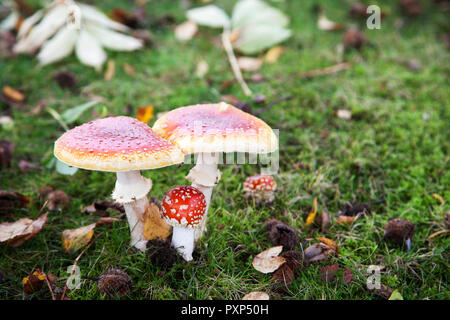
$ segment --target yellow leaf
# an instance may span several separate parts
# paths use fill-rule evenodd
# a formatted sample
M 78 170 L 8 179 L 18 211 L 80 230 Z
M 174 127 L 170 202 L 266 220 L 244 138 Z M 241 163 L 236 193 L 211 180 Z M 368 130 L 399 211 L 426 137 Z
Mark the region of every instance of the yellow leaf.
M 80 249 L 85 247 L 91 240 L 94 233 L 94 228 L 98 224 L 94 223 L 89 225 L 81 227 L 76 229 L 66 230 L 63 232 L 62 237 L 63 246 L 66 251 L 74 252 Z
M 161 240 L 165 239 L 169 237 L 171 233 L 171 226 L 166 223 L 162 218 L 161 220 L 161 215 L 158 206 L 151 202 L 146 210 L 144 217 L 144 229 L 143 234 L 146 240 L 150 240 L 157 239 Z
M 325 244 L 331 247 L 333 247 L 337 249 L 338 247 L 336 243 L 332 240 L 325 237 L 320 237 L 319 240 L 320 241 Z
M 439 194 L 434 193 L 434 194 L 431 195 L 436 199 L 442 204 L 444 204 L 445 201 L 444 200 Z
M 150 106 L 146 107 L 138 107 L 137 115 L 136 118 L 140 121 L 146 123 L 147 123 L 153 118 L 154 108 L 153 106 Z
M 20 102 L 24 101 L 25 97 L 22 93 L 15 89 L 9 86 L 3 86 L 3 93 L 6 97 L 7 98 L 15 102 Z
M 314 222 L 316 214 L 317 214 L 317 198 L 314 198 L 314 204 L 313 211 L 309 213 L 309 214 L 306 220 L 305 225 L 306 226 L 308 226 Z
M 264 59 L 265 62 L 271 64 L 275 63 L 279 58 L 282 54 L 284 52 L 285 48 L 280 46 L 276 46 L 272 48 L 265 54 Z

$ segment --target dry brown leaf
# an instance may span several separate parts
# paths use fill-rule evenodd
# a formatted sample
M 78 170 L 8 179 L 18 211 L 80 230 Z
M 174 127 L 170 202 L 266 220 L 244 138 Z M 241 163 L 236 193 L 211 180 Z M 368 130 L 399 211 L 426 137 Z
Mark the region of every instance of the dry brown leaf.
M 154 107 L 152 106 L 148 106 L 146 107 L 138 107 L 138 109 L 136 117 L 139 121 L 146 123 L 148 123 L 153 117 L 154 111 Z
M 330 20 L 323 14 L 320 14 L 317 23 L 317 25 L 320 30 L 329 31 L 337 31 L 342 29 L 343 27 L 344 26 L 340 23 L 337 23 Z
M 198 28 L 197 24 L 191 21 L 187 21 L 175 27 L 175 31 L 174 29 L 176 39 L 180 41 L 186 41 L 191 39 L 194 37 L 198 30 Z
M 305 223 L 305 226 L 307 226 L 311 225 L 314 221 L 317 213 L 317 198 L 314 198 L 314 203 L 313 210 L 309 213 Z
M 29 206 L 31 201 L 29 197 L 26 196 L 16 192 L 3 190 L 0 190 L 0 212 L 5 212 L 11 209 L 16 208 L 20 208 L 27 207 Z
M 279 58 L 285 50 L 285 47 L 280 46 L 276 46 L 267 51 L 267 52 L 264 57 L 264 62 L 271 64 L 272 64 L 278 61 Z
M 317 243 L 308 247 L 304 252 L 304 262 L 307 263 L 323 261 L 328 260 L 329 256 L 332 255 L 337 255 L 337 247 L 330 246 L 324 243 Z
M 238 65 L 241 71 L 256 71 L 260 69 L 262 65 L 263 61 L 261 58 L 245 57 L 239 57 L 237 60 Z
M 136 72 L 135 73 L 135 69 L 130 65 L 131 64 L 125 63 L 123 67 L 125 72 L 130 76 L 134 76 Z
M 337 220 L 337 223 L 340 224 L 350 224 L 354 222 L 357 218 L 355 215 L 355 217 L 349 216 L 339 216 Z
M 23 218 L 17 221 L 10 223 L 4 223 L 0 224 L 0 243 L 5 243 L 12 247 L 16 247 L 21 245 L 39 232 L 40 232 L 43 227 L 47 221 L 47 217 L 48 213 L 45 213 L 35 220 L 27 218 Z
M 151 202 L 146 210 L 144 217 L 144 229 L 143 233 L 146 240 L 156 240 L 154 239 L 162 240 L 168 238 L 172 231 L 172 227 L 165 222 L 161 217 L 160 211 L 157 205 Z
M 6 85 L 5 87 L 4 85 L 2 91 L 5 97 L 10 100 L 17 103 L 23 102 L 25 100 L 25 96 L 19 91 L 11 87 Z
M 23 278 L 22 280 L 23 288 L 24 293 L 28 295 L 39 291 L 42 287 L 46 278 L 46 277 L 45 273 L 41 272 L 40 269 L 36 269 L 33 273 L 28 276 Z
M 105 73 L 104 75 L 104 79 L 105 81 L 109 81 L 114 77 L 115 73 L 115 61 L 111 59 L 109 60 L 108 60 Z
M 284 246 L 275 246 L 264 251 L 258 254 L 253 260 L 252 264 L 255 269 L 263 273 L 271 273 L 277 270 L 280 266 L 286 262 L 286 258 L 279 256 Z
M 92 223 L 92 224 L 74 229 L 64 230 L 62 236 L 62 244 L 65 250 L 69 252 L 75 252 L 84 247 L 90 242 L 94 233 L 94 230 L 97 225 L 96 223 Z
M 251 292 L 245 295 L 242 299 L 243 300 L 269 300 L 269 296 L 267 293 L 258 291 L 254 291 L 256 292 Z

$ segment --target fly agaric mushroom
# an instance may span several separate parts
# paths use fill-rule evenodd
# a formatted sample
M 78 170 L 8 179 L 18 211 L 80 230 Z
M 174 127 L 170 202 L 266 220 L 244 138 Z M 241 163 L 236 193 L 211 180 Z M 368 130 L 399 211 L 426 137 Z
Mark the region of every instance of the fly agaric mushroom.
M 266 203 L 271 203 L 274 199 L 274 192 L 277 186 L 275 181 L 272 176 L 268 175 L 260 174 L 262 175 L 257 175 L 249 177 L 245 180 L 244 185 L 244 190 L 245 194 L 254 198 L 259 201 Z
M 183 162 L 184 157 L 181 151 L 175 146 L 157 136 L 147 125 L 131 117 L 121 116 L 117 117 L 110 117 L 89 122 L 65 132 L 55 143 L 54 154 L 59 160 L 71 166 L 90 170 L 116 172 L 117 178 L 114 191 L 112 195 L 115 201 L 123 204 L 125 209 L 131 232 L 131 245 L 141 250 L 145 250 L 147 241 L 143 234 L 143 225 L 144 215 L 149 205 L 147 194 L 152 186 L 151 180 L 143 177 L 139 170 L 159 168 Z M 159 215 L 158 219 L 166 225 Z
M 204 194 L 197 188 L 190 186 L 178 186 L 167 193 L 163 200 L 162 207 L 162 214 L 165 221 L 173 227 L 172 241 L 172 245 L 183 257 L 187 261 L 191 261 L 194 247 L 194 230 L 199 226 L 205 215 L 207 206 Z
M 165 114 L 154 123 L 153 130 L 160 136 L 177 146 L 186 154 L 198 154 L 197 163 L 191 170 L 186 178 L 191 181 L 193 186 L 199 189 L 205 195 L 207 206 L 203 222 L 196 235 L 196 239 L 200 238 L 206 230 L 206 220 L 213 188 L 220 179 L 220 172 L 217 167 L 219 154 L 224 153 L 245 152 L 256 154 L 265 154 L 276 151 L 278 147 L 278 139 L 270 127 L 263 121 L 224 102 L 214 104 L 202 104 L 177 108 Z

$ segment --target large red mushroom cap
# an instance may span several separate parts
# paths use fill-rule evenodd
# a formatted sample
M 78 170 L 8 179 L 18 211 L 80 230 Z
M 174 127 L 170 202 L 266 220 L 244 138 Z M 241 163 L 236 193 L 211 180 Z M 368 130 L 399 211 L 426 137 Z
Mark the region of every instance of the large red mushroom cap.
M 244 183 L 244 191 L 252 193 L 257 192 L 274 192 L 277 186 L 275 181 L 273 177 L 269 175 L 256 175 L 247 178 Z
M 181 151 L 175 146 L 156 135 L 150 127 L 134 118 L 123 116 L 110 117 L 89 122 L 68 131 L 55 142 L 54 153 L 59 160 L 71 166 L 93 170 L 118 172 L 123 171 L 140 170 L 157 168 L 183 162 L 184 157 Z
M 198 226 L 202 220 L 204 215 L 206 212 L 206 202 L 204 194 L 196 188 L 191 186 L 178 186 L 167 193 L 163 200 L 162 207 L 162 213 L 164 218 L 167 223 L 173 226 L 179 226 L 189 228 Z
M 153 129 L 157 134 L 180 148 L 185 154 L 214 152 L 244 152 L 262 154 L 273 152 L 278 148 L 278 140 L 274 132 L 265 122 L 250 114 L 242 111 L 231 105 L 222 102 L 214 104 L 202 104 L 177 108 L 167 113 L 155 122 Z

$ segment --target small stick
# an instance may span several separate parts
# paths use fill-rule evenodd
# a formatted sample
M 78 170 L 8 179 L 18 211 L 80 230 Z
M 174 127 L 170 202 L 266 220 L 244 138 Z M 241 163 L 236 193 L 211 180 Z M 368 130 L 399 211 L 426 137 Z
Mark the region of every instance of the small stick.
M 52 300 L 56 300 L 56 298 L 55 297 L 49 281 L 47 275 L 48 274 L 45 274 L 45 278 L 47 285 L 52 297 Z
M 193 280 L 202 261 L 205 254 L 207 253 L 208 249 L 205 249 L 205 250 L 200 257 L 198 263 L 190 280 L 184 297 L 183 300 L 187 300 L 188 294 Z
M 316 76 L 327 75 L 339 72 L 347 69 L 351 67 L 353 64 L 348 62 L 342 62 L 325 68 L 312 70 L 304 72 L 299 72 L 291 74 L 291 76 L 305 78 L 311 78 Z
M 73 266 L 72 270 L 68 278 L 69 279 L 72 277 L 76 266 L 81 257 L 84 253 L 95 241 L 99 236 L 101 234 L 99 234 L 92 240 L 91 241 L 83 250 L 75 260 Z M 63 293 L 61 297 L 61 300 L 64 300 L 66 292 L 68 288 L 67 286 L 67 282 L 66 282 Z
M 247 97 L 252 95 L 252 93 L 245 81 L 240 70 L 238 63 L 233 50 L 232 45 L 229 39 L 230 35 L 230 32 L 228 28 L 225 28 L 223 33 L 222 36 L 222 42 L 225 50 L 228 56 L 229 61 L 236 79 Z

